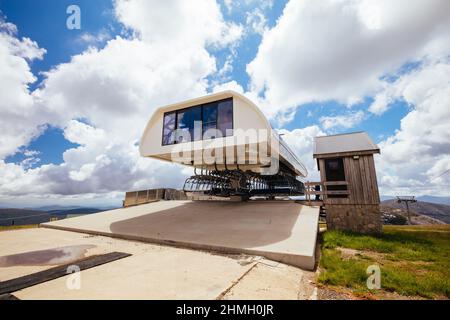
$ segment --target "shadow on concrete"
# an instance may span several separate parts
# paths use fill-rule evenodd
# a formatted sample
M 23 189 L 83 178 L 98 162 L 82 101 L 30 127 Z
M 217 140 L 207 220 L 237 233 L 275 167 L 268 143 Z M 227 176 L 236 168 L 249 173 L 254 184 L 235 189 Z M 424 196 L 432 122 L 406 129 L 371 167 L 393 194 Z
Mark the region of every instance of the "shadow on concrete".
M 110 227 L 111 232 L 116 234 L 189 243 L 203 244 L 227 247 L 248 248 L 260 247 L 276 243 L 289 238 L 300 213 L 302 206 L 292 202 L 255 202 L 203 201 L 194 201 L 169 209 L 162 210 L 137 217 L 112 223 Z

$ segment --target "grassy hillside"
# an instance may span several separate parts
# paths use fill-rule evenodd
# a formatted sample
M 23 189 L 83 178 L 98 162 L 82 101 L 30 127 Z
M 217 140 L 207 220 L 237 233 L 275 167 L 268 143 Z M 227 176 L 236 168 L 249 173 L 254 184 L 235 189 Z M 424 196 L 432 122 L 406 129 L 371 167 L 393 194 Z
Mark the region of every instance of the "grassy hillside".
M 0 231 L 5 231 L 16 230 L 23 229 L 36 228 L 40 226 L 36 225 L 15 225 L 13 226 L 0 226 Z
M 421 298 L 450 298 L 450 225 L 437 225 L 435 226 L 385 226 L 383 235 L 365 235 L 335 231 L 328 231 L 323 234 L 322 241 L 322 254 L 320 262 L 320 270 L 319 283 L 333 288 L 338 291 L 347 292 L 354 297 L 367 298 L 386 298 L 391 299 L 396 297 Z M 366 271 L 369 265 L 379 265 L 381 270 L 381 290 L 368 290 L 366 283 L 368 276 Z

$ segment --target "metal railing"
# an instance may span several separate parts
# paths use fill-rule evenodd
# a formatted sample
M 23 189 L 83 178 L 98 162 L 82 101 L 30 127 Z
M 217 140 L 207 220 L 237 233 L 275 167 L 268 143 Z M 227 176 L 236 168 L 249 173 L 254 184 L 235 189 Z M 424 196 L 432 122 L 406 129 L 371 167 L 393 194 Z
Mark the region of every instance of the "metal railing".
M 277 135 L 279 136 L 274 135 L 274 137 L 279 139 L 278 140 L 280 145 L 279 151 L 286 159 L 287 160 L 291 162 L 294 166 L 297 165 L 297 169 L 301 171 L 304 177 L 308 176 L 308 171 L 306 167 L 293 152 L 288 146 L 281 136 Z

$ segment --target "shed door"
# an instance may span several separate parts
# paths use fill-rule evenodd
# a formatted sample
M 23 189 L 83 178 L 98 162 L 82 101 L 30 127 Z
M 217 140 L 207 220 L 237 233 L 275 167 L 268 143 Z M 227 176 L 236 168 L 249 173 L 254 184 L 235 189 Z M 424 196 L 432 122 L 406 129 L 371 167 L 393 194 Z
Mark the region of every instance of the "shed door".
M 336 158 L 334 159 L 325 159 L 325 163 L 326 179 L 328 181 L 345 181 L 345 176 L 343 160 L 342 158 Z
M 335 158 L 331 159 L 325 159 L 325 167 L 326 181 L 346 181 L 343 158 Z M 347 186 L 343 185 L 338 185 L 336 186 L 327 186 L 327 190 L 332 191 L 347 190 Z M 328 195 L 328 198 L 347 198 L 347 195 Z

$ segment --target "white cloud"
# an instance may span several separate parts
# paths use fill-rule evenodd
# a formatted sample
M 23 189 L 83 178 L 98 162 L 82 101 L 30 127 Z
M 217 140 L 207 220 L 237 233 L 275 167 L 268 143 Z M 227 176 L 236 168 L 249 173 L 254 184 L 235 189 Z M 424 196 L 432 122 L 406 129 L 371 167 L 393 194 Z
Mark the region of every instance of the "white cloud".
M 23 151 L 24 156 L 28 157 L 32 157 L 37 155 L 41 153 L 41 152 L 34 150 L 24 150 L 24 153 Z
M 41 109 L 36 108 L 34 104 L 34 99 L 29 90 L 28 86 L 36 81 L 36 77 L 31 73 L 29 63 L 36 59 L 42 59 L 46 51 L 39 47 L 37 43 L 27 38 L 18 39 L 15 35 L 16 29 L 14 25 L 0 21 L 0 104 L 0 126 L 2 130 L 0 140 L 0 159 L 17 151 L 20 146 L 28 143 L 32 137 L 38 134 L 42 130 L 37 126 L 45 118 L 45 111 Z
M 317 165 L 316 161 L 313 158 L 313 145 L 314 137 L 318 136 L 322 136 L 326 134 L 317 126 L 310 126 L 300 129 L 295 129 L 291 131 L 284 129 L 278 130 L 279 134 L 283 134 L 282 137 L 306 167 L 308 171 L 308 177 L 304 180 L 313 181 L 320 181 L 320 176 L 318 172 Z
M 232 90 L 242 94 L 244 93 L 244 90 L 241 85 L 240 85 L 234 80 L 230 81 L 225 83 L 219 84 L 213 87 L 212 92 L 218 92 L 228 90 Z
M 105 42 L 110 39 L 111 39 L 111 35 L 110 34 L 106 29 L 103 29 L 98 32 L 94 34 L 95 33 L 92 33 L 86 32 L 80 35 L 79 40 L 80 41 L 88 44 L 91 45 L 101 44 Z
M 373 96 L 374 100 L 368 111 L 378 116 L 389 109 L 395 101 L 406 101 L 412 111 L 402 119 L 400 130 L 380 143 L 382 154 L 377 161 L 382 192 L 443 194 L 448 195 L 449 174 L 432 180 L 449 166 L 450 140 L 449 70 L 448 55 L 450 51 L 450 2 L 442 0 L 422 1 L 357 0 L 353 1 L 328 0 L 319 2 L 311 0 L 300 1 L 290 0 L 275 27 L 265 32 L 256 57 L 247 67 L 251 80 L 252 92 L 261 96 L 264 113 L 282 123 L 291 120 L 297 106 L 305 103 L 333 100 L 350 105 L 360 102 L 363 98 Z M 347 129 L 364 120 L 367 116 L 361 111 L 357 113 L 345 113 L 335 116 L 325 116 L 319 119 L 324 129 Z M 400 70 L 403 65 L 412 62 L 422 64 L 419 68 L 403 75 Z M 386 75 L 395 75 L 399 78 L 393 83 L 386 80 Z
M 435 94 L 443 88 L 448 86 L 448 75 L 450 71 L 450 65 L 447 58 L 432 60 L 425 60 L 422 65 L 415 71 L 402 75 L 393 83 L 385 83 L 383 89 L 378 92 L 373 103 L 369 108 L 372 113 L 380 115 L 389 109 L 390 105 L 398 99 L 404 99 L 409 103 L 414 105 L 421 102 L 427 98 Z
M 252 11 L 247 13 L 246 21 L 247 27 L 248 25 L 253 32 L 254 32 L 262 35 L 267 28 L 267 20 L 264 14 L 261 9 L 257 8 Z
M 450 2 L 445 0 L 416 1 L 404 0 L 395 1 L 387 0 L 372 0 L 350 1 L 328 0 L 318 2 L 313 0 L 298 1 L 290 0 L 275 27 L 265 32 L 256 57 L 246 68 L 251 78 L 252 90 L 265 95 L 267 112 L 271 117 L 304 103 L 330 100 L 334 99 L 344 103 L 353 103 L 366 96 L 371 96 L 382 87 L 381 76 L 393 72 L 407 62 L 423 58 L 448 54 L 450 47 Z
M 79 147 L 67 150 L 63 153 L 64 162 L 59 165 L 50 164 L 31 169 L 21 165 L 17 165 L 0 161 L 0 183 L 2 196 L 19 197 L 27 195 L 37 197 L 47 197 L 51 195 L 60 195 L 65 196 L 85 194 L 106 194 L 116 191 L 123 191 L 157 187 L 172 187 L 179 186 L 186 176 L 181 174 L 177 175 L 172 173 L 181 171 L 181 166 L 149 159 L 142 159 L 139 155 L 138 148 L 132 142 L 126 143 L 116 141 L 107 132 L 72 119 L 64 130 L 65 136 L 72 142 L 81 143 Z
M 242 34 L 242 27 L 238 25 L 224 21 L 220 8 L 216 1 L 204 0 L 198 0 L 188 1 L 180 0 L 170 1 L 148 0 L 139 0 L 129 1 L 121 0 L 116 2 L 116 13 L 119 20 L 125 25 L 132 29 L 141 36 L 144 41 L 153 44 L 166 47 L 170 51 L 184 50 L 194 46 L 202 48 L 208 45 L 223 47 L 228 45 L 238 40 Z
M 17 26 L 12 23 L 11 23 L 4 21 L 4 18 L 0 16 L 0 30 L 8 34 L 16 34 L 17 32 Z
M 227 8 L 228 12 L 231 12 L 233 8 L 233 2 L 235 1 L 231 0 L 224 0 L 225 7 Z
M 218 82 L 222 83 L 230 79 L 230 74 L 233 70 L 233 58 L 234 58 L 232 54 L 228 55 L 223 65 L 218 71 L 216 77 L 219 79 Z
M 1 64 L 8 63 L 0 75 L 2 84 L 11 84 L 10 88 L 0 88 L 2 121 L 5 117 L 6 132 L 0 144 L 0 159 L 20 148 L 41 132 L 44 122 L 63 128 L 66 139 L 81 146 L 64 151 L 62 165 L 49 164 L 30 169 L 26 163 L 12 164 L 0 160 L 0 200 L 7 201 L 9 197 L 60 197 L 66 199 L 74 195 L 106 195 L 119 191 L 158 187 L 179 187 L 186 177 L 181 166 L 154 160 L 141 158 L 136 144 L 153 110 L 159 106 L 205 94 L 209 85 L 207 77 L 216 72 L 216 60 L 205 48 L 210 47 L 232 46 L 241 36 L 241 27 L 225 21 L 222 17 L 218 5 L 213 1 L 198 0 L 195 6 L 185 1 L 125 1 L 119 0 L 115 2 L 117 18 L 137 35 L 128 39 L 119 37 L 109 40 L 102 49 L 91 47 L 83 53 L 73 56 L 70 62 L 58 65 L 44 74 L 46 80 L 31 94 L 26 85 L 35 80 L 26 61 L 41 57 L 45 51 L 29 40 L 19 40 L 5 32 L 1 33 L 0 48 Z M 32 117 L 33 122 L 24 121 L 24 115 Z M 7 108 L 13 103 L 17 104 L 16 108 Z
M 441 185 L 445 185 L 448 187 L 450 181 L 449 177 L 450 173 L 450 154 L 448 154 L 440 157 L 440 159 L 433 164 L 433 165 L 426 173 L 430 180 L 430 182 L 434 183 L 438 186 Z
M 30 168 L 38 164 L 41 160 L 41 159 L 37 157 L 31 156 L 32 157 L 28 157 L 21 161 L 21 166 L 26 169 Z
M 257 7 L 263 10 L 269 9 L 273 7 L 274 0 L 244 0 L 239 2 L 245 7 Z
M 265 10 L 269 9 L 273 7 L 273 0 L 243 0 L 239 1 L 233 0 L 225 0 L 223 1 L 229 13 L 236 9 L 241 10 L 247 10 L 250 8 L 260 8 L 261 10 Z
M 400 128 L 396 133 L 380 143 L 382 154 L 378 162 L 382 177 L 382 187 L 386 190 L 391 190 L 401 193 L 420 193 L 449 195 L 450 179 L 449 175 L 438 176 L 450 167 L 450 60 L 444 60 L 437 62 L 428 62 L 417 70 L 403 76 L 379 94 L 384 100 L 391 101 L 401 100 L 410 105 L 411 111 L 402 119 Z M 380 109 L 389 108 L 387 104 Z
M 355 112 L 351 112 L 347 114 L 343 115 L 335 116 L 324 116 L 319 119 L 322 126 L 325 130 L 334 129 L 332 128 L 348 129 L 353 127 L 361 122 L 365 119 L 365 114 L 362 110 Z
M 28 86 L 36 80 L 30 69 L 31 61 L 44 58 L 45 50 L 29 39 L 17 39 L 15 25 L 0 21 L 0 106 L 2 134 L 0 142 L 0 202 L 9 202 L 12 196 L 21 201 L 55 201 L 60 198 L 69 203 L 97 203 L 106 198 L 117 203 L 125 190 L 157 187 L 178 186 L 190 172 L 188 168 L 149 159 L 140 158 L 136 144 L 148 118 L 157 106 L 205 94 L 210 85 L 207 79 L 221 73 L 224 83 L 213 85 L 213 91 L 232 89 L 243 93 L 260 106 L 268 116 L 278 115 L 280 123 L 292 120 L 297 105 L 305 102 L 335 99 L 352 104 L 367 95 L 377 95 L 369 111 L 379 115 L 389 108 L 394 100 L 405 100 L 411 107 L 411 111 L 402 121 L 399 131 L 381 142 L 382 156 L 377 158 L 381 189 L 396 192 L 424 192 L 432 194 L 448 192 L 449 175 L 439 175 L 450 167 L 449 100 L 449 62 L 439 57 L 449 52 L 449 1 L 322 1 L 290 1 L 276 27 L 265 32 L 256 58 L 248 67 L 254 90 L 247 92 L 235 81 L 227 78 L 232 66 L 230 59 L 218 72 L 215 58 L 207 49 L 232 48 L 240 41 L 243 31 L 241 26 L 225 21 L 215 1 L 198 0 L 195 6 L 186 1 L 133 1 L 117 0 L 116 7 L 117 18 L 136 36 L 111 38 L 101 50 L 93 47 L 48 71 L 41 87 L 31 93 Z M 30 140 L 42 132 L 46 123 L 62 127 L 66 139 L 81 146 L 65 151 L 61 165 L 52 164 L 29 168 L 39 157 L 29 151 L 23 164 L 5 163 L 2 159 L 18 150 L 24 151 Z M 300 129 L 279 131 L 307 166 L 310 173 L 309 180 L 319 179 L 312 154 L 312 137 L 325 134 L 318 125 Z M 365 115 L 361 112 L 320 119 L 324 130 L 350 127 L 363 120 Z M 424 58 L 422 67 L 399 78 L 393 83 L 384 82 L 380 77 L 393 71 L 406 62 Z

